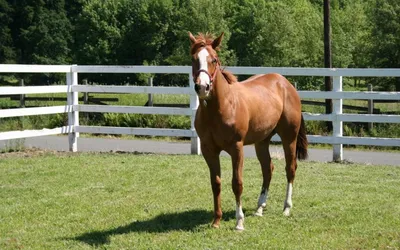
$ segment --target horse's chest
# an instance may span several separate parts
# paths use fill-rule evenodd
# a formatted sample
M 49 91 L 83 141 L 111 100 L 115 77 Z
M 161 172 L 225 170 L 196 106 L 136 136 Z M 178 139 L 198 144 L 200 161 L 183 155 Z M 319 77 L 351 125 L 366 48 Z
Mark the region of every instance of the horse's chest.
M 217 145 L 221 148 L 225 148 L 225 145 L 232 145 L 232 143 L 243 140 L 246 134 L 247 129 L 249 121 L 247 112 L 238 112 L 238 111 L 235 105 L 229 105 L 230 108 L 220 109 L 215 108 L 211 110 L 213 112 L 200 111 L 198 110 L 195 123 L 197 133 L 202 141 L 211 141 Z
M 240 123 L 231 119 L 227 119 L 225 120 L 219 120 L 218 122 L 212 123 L 211 122 L 212 126 L 209 127 L 206 133 L 206 134 L 211 137 L 213 142 L 221 148 L 225 149 L 227 145 L 229 146 L 238 141 L 242 141 L 245 136 L 245 128 L 242 127 Z
M 251 144 L 264 139 L 265 137 L 269 135 L 276 125 L 276 123 L 272 122 L 268 119 L 263 119 L 261 114 L 256 117 L 239 117 L 242 119 L 230 119 L 233 117 L 220 117 L 210 122 L 210 126 L 206 128 L 205 134 L 213 140 L 219 147 L 224 148 L 228 145 L 229 146 L 236 142 L 241 141 L 246 145 Z

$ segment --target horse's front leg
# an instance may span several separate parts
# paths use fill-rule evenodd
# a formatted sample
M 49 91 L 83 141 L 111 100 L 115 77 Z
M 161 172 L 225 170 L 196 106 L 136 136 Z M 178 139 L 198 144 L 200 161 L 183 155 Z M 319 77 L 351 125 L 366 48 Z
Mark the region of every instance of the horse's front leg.
M 243 153 L 243 142 L 238 142 L 227 152 L 231 155 L 232 161 L 233 172 L 232 177 L 232 189 L 235 195 L 236 201 L 236 230 L 244 230 L 244 214 L 242 209 L 241 196 L 243 189 L 243 185 L 242 174 L 244 154 Z
M 213 150 L 209 147 L 202 145 L 202 153 L 205 160 L 209 168 L 210 174 L 210 178 L 213 195 L 214 207 L 214 219 L 212 225 L 215 228 L 219 228 L 221 217 L 222 219 L 221 198 L 221 172 L 219 156 L 220 151 Z

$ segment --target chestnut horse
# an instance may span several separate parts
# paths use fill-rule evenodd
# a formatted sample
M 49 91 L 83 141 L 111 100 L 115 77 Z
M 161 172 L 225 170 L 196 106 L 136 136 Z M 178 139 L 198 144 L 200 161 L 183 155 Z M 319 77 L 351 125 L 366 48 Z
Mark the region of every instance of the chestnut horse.
M 214 218 L 212 226 L 218 228 L 222 217 L 221 202 L 221 173 L 219 155 L 222 150 L 226 151 L 231 157 L 233 170 L 232 187 L 236 200 L 236 230 L 243 230 L 244 214 L 242 209 L 241 196 L 243 188 L 242 173 L 244 157 L 243 152 L 243 145 L 255 144 L 256 155 L 261 165 L 263 181 L 256 214 L 261 217 L 266 204 L 271 179 L 274 168 L 269 150 L 270 140 L 274 134 L 278 134 L 281 139 L 285 155 L 286 165 L 287 187 L 283 213 L 288 216 L 292 207 L 292 197 L 293 183 L 297 166 L 296 156 L 299 160 L 307 158 L 307 150 L 308 142 L 306 136 L 305 126 L 301 111 L 301 103 L 297 91 L 287 79 L 281 75 L 275 74 L 256 75 L 242 82 L 238 82 L 235 76 L 222 69 L 216 52 L 223 38 L 223 33 L 214 41 L 209 34 L 200 34 L 195 37 L 189 32 L 191 44 L 192 69 L 196 91 L 200 102 L 195 119 L 195 128 L 200 139 L 202 154 L 209 168 L 214 201 Z

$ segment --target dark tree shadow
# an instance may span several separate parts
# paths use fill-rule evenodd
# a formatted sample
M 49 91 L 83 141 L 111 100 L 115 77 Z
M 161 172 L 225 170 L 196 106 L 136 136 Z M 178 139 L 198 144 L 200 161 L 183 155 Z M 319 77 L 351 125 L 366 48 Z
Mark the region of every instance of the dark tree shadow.
M 101 246 L 110 243 L 110 237 L 114 235 L 121 235 L 133 232 L 160 233 L 174 231 L 192 231 L 201 225 L 211 223 L 212 219 L 212 212 L 203 210 L 193 210 L 180 213 L 175 213 L 161 214 L 151 219 L 144 221 L 136 221 L 129 224 L 108 230 L 102 231 L 96 231 L 85 233 L 74 238 L 71 239 L 83 242 L 92 246 Z M 229 220 L 235 217 L 235 211 L 231 211 L 224 213 L 223 220 Z

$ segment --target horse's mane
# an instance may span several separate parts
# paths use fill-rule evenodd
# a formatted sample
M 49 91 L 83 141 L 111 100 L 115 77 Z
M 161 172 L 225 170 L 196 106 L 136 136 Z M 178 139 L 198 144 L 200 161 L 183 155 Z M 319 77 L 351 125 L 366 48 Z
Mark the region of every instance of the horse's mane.
M 199 34 L 195 36 L 196 42 L 192 44 L 191 49 L 191 53 L 192 55 L 196 53 L 200 48 L 208 46 L 211 46 L 214 40 L 212 34 L 207 32 L 208 33 L 197 33 Z M 231 73 L 232 72 L 227 71 L 224 69 L 220 68 L 221 70 L 221 72 L 229 84 L 231 84 L 238 81 L 236 76 Z M 214 49 L 217 50 L 219 50 L 219 48 Z M 212 56 L 217 56 L 216 54 Z
M 237 77 L 231 73 L 232 72 L 226 71 L 227 70 L 221 68 L 221 71 L 224 77 L 230 85 L 231 84 L 237 82 L 238 82 Z

